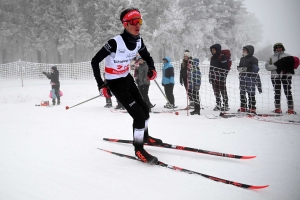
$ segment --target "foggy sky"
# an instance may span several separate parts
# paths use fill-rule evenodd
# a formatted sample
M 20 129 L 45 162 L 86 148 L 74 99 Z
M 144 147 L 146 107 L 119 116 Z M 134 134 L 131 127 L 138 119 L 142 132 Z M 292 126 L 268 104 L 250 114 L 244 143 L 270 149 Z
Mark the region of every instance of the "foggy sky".
M 245 0 L 244 2 L 246 7 L 249 12 L 254 13 L 263 25 L 264 37 L 263 41 L 256 47 L 262 46 L 262 47 L 268 44 L 273 44 L 278 42 L 282 42 L 286 48 L 286 52 L 295 56 L 300 56 L 300 0 Z

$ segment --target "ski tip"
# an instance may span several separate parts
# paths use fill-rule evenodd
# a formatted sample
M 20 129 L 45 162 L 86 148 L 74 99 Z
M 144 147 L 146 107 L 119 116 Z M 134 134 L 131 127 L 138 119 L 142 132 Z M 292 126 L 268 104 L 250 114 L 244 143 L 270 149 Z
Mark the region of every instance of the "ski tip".
M 251 159 L 256 158 L 256 156 L 242 156 L 241 159 Z
M 112 152 L 104 149 L 98 148 L 99 150 L 110 153 Z
M 266 185 L 262 186 L 250 186 L 248 189 L 254 190 L 259 189 L 263 189 L 269 187 L 269 185 Z
M 115 142 L 119 141 L 118 140 L 118 139 L 104 138 L 103 139 L 104 141 Z

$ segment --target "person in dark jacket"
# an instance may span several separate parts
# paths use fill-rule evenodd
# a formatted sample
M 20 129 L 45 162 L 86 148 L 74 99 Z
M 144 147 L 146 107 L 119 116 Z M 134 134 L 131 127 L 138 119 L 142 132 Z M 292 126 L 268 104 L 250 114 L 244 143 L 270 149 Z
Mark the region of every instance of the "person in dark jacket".
M 52 66 L 54 67 L 51 67 L 51 73 L 43 72 L 42 72 L 49 80 L 50 78 L 50 82 L 52 89 L 52 102 L 54 106 L 56 103 L 56 97 L 57 99 L 57 105 L 60 105 L 60 88 L 59 75 L 59 71 L 58 71 L 56 66 Z
M 162 71 L 163 76 L 162 77 L 162 84 L 164 87 L 165 93 L 170 105 L 168 103 L 165 107 L 169 109 L 171 109 L 175 108 L 175 101 L 173 91 L 175 82 L 174 79 L 174 68 L 172 64 L 169 62 L 171 61 L 169 57 L 167 55 L 163 60 L 164 63 Z
M 149 107 L 149 111 L 151 111 L 151 109 L 153 106 L 150 101 L 148 94 L 150 85 L 150 81 L 147 76 L 148 71 L 149 71 L 147 63 L 140 57 L 138 57 L 139 65 L 139 66 L 137 69 L 136 78 L 136 82 L 139 88 L 139 90 L 144 100 L 148 106 Z
M 237 70 L 241 73 L 239 74 L 240 84 L 240 97 L 241 105 L 239 109 L 238 108 L 238 112 L 247 112 L 251 113 L 256 114 L 256 107 L 255 90 L 257 85 L 260 93 L 262 92 L 261 87 L 260 78 L 258 75 L 259 68 L 258 65 L 258 60 L 257 58 L 253 56 L 254 52 L 254 48 L 252 45 L 248 45 L 244 47 L 243 48 L 243 56 L 240 60 L 239 66 L 237 66 Z M 247 101 L 246 94 L 248 94 L 248 107 L 247 105 Z
M 272 111 L 279 114 L 282 113 L 281 104 L 281 93 L 283 87 L 283 89 L 287 100 L 288 108 L 287 113 L 292 114 L 297 114 L 294 110 L 294 103 L 292 93 L 292 79 L 293 69 L 291 70 L 281 70 L 280 67 L 279 67 L 274 64 L 284 58 L 292 56 L 289 54 L 285 53 L 285 48 L 283 44 L 281 43 L 277 43 L 272 46 L 274 47 L 273 48 L 274 54 L 270 56 L 268 60 L 266 61 L 265 66 L 266 70 L 270 71 L 271 73 L 271 80 L 274 90 L 274 99 L 275 109 L 276 110 Z
M 185 88 L 188 93 L 188 79 L 189 69 L 191 68 L 192 58 L 190 54 L 189 50 L 185 50 L 183 60 L 181 64 L 180 73 L 180 84 L 185 87 Z M 189 107 L 193 107 L 194 106 L 194 102 L 192 100 L 191 96 L 188 96 L 188 97 L 190 101 L 190 105 L 186 108 L 189 109 Z
M 199 93 L 201 82 L 201 73 L 199 67 L 199 59 L 195 58 L 193 60 L 188 79 L 188 88 L 189 86 L 188 92 L 192 98 L 192 99 L 194 103 L 194 111 L 190 112 L 191 115 L 200 115 L 200 104 Z
M 210 48 L 212 55 L 210 63 L 209 77 L 209 81 L 212 85 L 215 97 L 216 97 L 216 105 L 214 109 L 214 111 L 222 110 L 223 111 L 227 111 L 229 110 L 228 99 L 226 83 L 226 80 L 228 72 L 228 66 L 227 61 L 225 55 L 221 55 L 221 45 L 219 44 L 215 44 L 210 47 Z M 223 103 L 223 108 L 222 106 L 221 97 L 222 95 Z

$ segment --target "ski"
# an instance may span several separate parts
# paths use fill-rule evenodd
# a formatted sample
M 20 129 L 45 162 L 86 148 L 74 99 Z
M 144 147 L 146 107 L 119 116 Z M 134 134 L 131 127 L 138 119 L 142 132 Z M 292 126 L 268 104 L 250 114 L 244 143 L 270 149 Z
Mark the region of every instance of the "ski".
M 117 109 L 119 110 L 115 109 L 111 109 L 113 110 L 109 110 L 113 113 L 129 113 L 125 110 L 123 110 Z
M 174 109 L 166 110 L 162 110 L 162 112 L 167 113 L 179 111 L 185 111 L 188 109 L 183 108 L 185 109 L 176 109 L 172 110 Z M 176 106 L 176 108 L 177 108 L 177 107 Z
M 193 174 L 201 176 L 205 178 L 207 178 L 214 181 L 223 183 L 246 189 L 250 189 L 252 190 L 257 189 L 261 189 L 266 188 L 270 185 L 255 186 L 257 185 L 250 185 L 233 181 L 228 180 L 220 178 L 205 174 L 197 172 L 179 167 L 170 165 L 160 161 L 157 162 L 156 165 L 173 170 L 178 171 L 180 171 L 189 174 Z M 98 148 L 100 150 L 114 155 L 126 158 L 137 161 L 142 162 L 142 161 L 133 156 L 128 155 L 119 153 Z
M 284 116 L 281 114 L 270 114 L 256 113 L 258 114 L 250 113 L 238 113 L 240 112 L 234 113 L 230 113 L 222 112 L 221 111 L 220 116 L 232 115 L 230 116 L 252 116 L 267 117 L 275 117 Z
M 125 110 L 117 110 L 113 109 L 115 110 L 109 110 L 113 113 L 121 113 L 125 114 L 129 113 Z M 169 114 L 173 114 L 170 112 L 166 113 L 168 112 L 166 112 L 152 111 L 149 113 L 158 114 L 167 114 L 165 113 Z
M 156 147 L 166 148 L 192 152 L 199 153 L 216 156 L 224 157 L 228 158 L 243 159 L 252 159 L 256 157 L 257 156 L 243 156 L 232 154 L 223 153 L 219 152 L 215 152 L 206 150 L 198 149 L 195 148 L 182 146 L 169 144 L 167 143 L 163 143 L 163 145 L 161 146 L 145 143 L 144 145 Z M 132 140 L 113 139 L 109 138 L 103 138 L 104 141 L 114 142 L 119 143 L 132 144 Z

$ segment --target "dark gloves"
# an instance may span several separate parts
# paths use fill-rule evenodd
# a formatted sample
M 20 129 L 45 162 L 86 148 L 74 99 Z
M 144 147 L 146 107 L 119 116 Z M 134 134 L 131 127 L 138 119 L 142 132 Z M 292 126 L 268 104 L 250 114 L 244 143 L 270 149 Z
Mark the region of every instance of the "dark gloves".
M 149 70 L 147 74 L 149 80 L 154 80 L 156 78 L 157 74 L 156 70 L 154 69 L 150 70 Z

